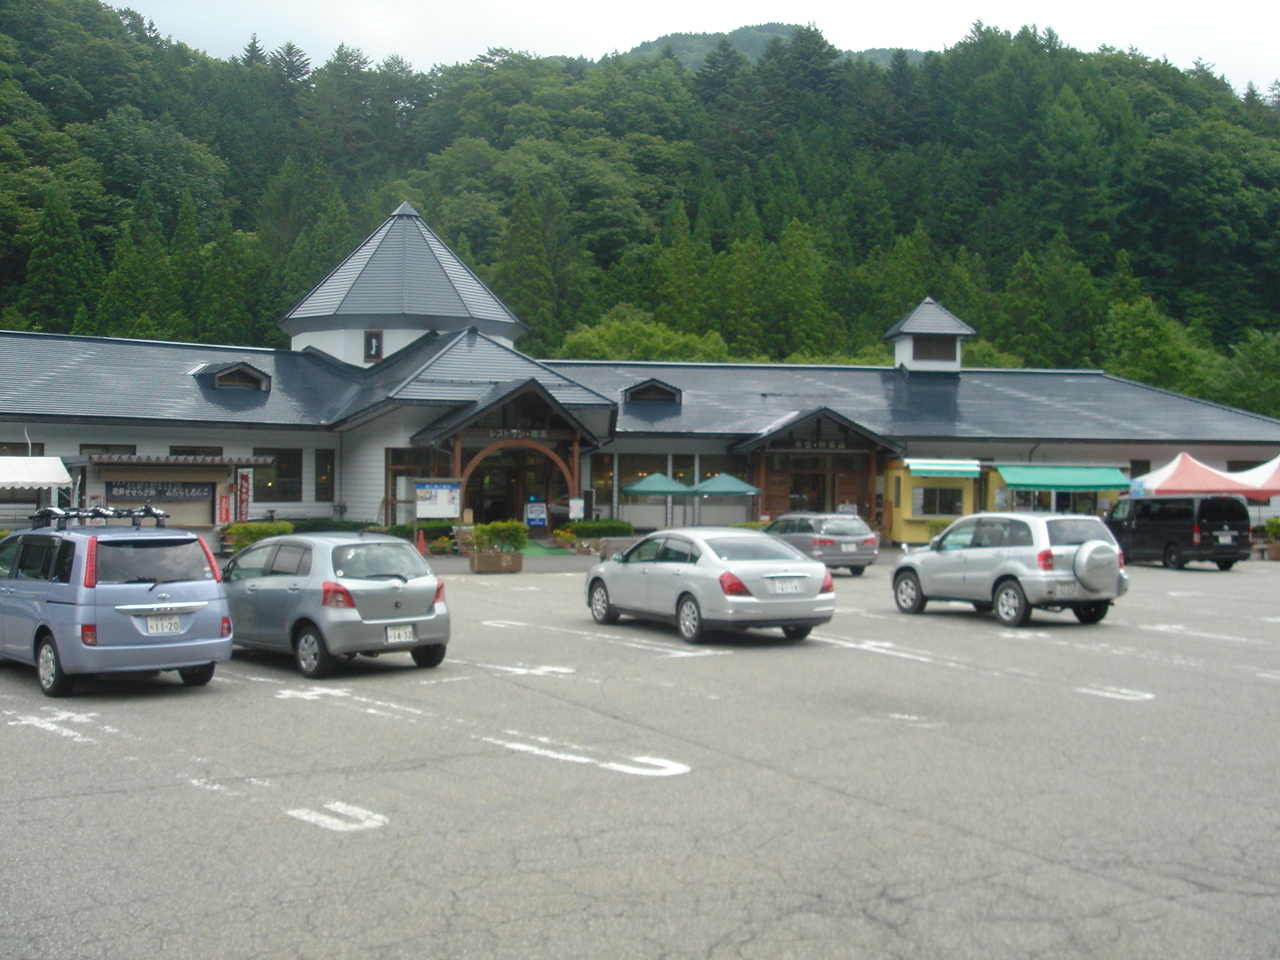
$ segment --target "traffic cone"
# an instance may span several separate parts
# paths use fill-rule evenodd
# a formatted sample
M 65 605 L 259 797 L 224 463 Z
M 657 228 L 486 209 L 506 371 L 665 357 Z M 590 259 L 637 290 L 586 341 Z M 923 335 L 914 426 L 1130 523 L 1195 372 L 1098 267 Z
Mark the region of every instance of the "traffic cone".
M 417 532 L 417 539 L 416 543 L 418 551 L 425 556 L 427 551 L 423 529 L 419 528 Z

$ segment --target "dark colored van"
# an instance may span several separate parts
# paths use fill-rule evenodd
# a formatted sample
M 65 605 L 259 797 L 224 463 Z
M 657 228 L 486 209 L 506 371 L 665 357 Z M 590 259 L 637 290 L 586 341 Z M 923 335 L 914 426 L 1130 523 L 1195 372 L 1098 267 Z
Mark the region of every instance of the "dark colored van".
M 1159 561 L 1171 569 L 1181 569 L 1188 561 L 1206 561 L 1215 563 L 1221 571 L 1229 570 L 1238 561 L 1249 558 L 1251 549 L 1251 527 L 1247 503 L 1240 495 L 1202 494 L 1198 495 L 1162 495 L 1143 497 L 1122 497 L 1105 521 L 1122 548 L 1126 561 Z

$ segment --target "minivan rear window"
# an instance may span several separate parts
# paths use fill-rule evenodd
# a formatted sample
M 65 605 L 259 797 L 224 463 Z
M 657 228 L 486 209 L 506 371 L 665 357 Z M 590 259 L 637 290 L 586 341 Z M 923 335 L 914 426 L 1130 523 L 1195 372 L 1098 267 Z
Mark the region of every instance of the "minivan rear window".
M 100 540 L 97 546 L 97 583 L 167 582 L 214 579 L 207 555 L 197 539 L 184 538 L 180 539 Z
M 1053 519 L 1047 522 L 1050 546 L 1078 545 L 1093 540 L 1102 540 L 1115 543 L 1110 531 L 1097 517 L 1081 517 Z
M 1201 522 L 1228 522 L 1249 524 L 1248 510 L 1244 502 L 1230 497 L 1205 498 L 1201 503 L 1200 514 Z

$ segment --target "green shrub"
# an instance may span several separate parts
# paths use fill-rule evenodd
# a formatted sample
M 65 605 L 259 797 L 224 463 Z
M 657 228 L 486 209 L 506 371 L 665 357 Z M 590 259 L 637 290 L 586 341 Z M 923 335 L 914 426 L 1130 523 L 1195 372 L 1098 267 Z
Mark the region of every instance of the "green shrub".
M 733 524 L 734 527 L 757 530 L 761 530 L 768 526 L 771 521 L 747 521 L 744 522 Z
M 0 530 L 0 539 L 9 536 L 12 531 L 8 530 Z
M 370 528 L 371 524 L 367 522 L 339 520 L 332 518 L 298 518 L 287 520 L 293 524 L 295 533 L 360 532 Z
M 274 522 L 255 522 L 231 524 L 224 530 L 223 535 L 225 541 L 230 544 L 231 552 L 238 552 L 251 544 L 267 537 L 288 534 L 294 532 L 294 525 L 288 521 L 276 521 Z
M 582 520 L 569 522 L 566 526 L 580 539 L 596 539 L 604 537 L 629 537 L 635 535 L 634 527 L 630 522 L 619 520 Z
M 505 552 L 516 552 L 522 550 L 527 546 L 529 529 L 527 525 L 518 521 L 498 521 L 490 523 L 475 525 L 473 532 L 473 542 L 475 549 L 483 551 L 494 550 Z
M 1266 539 L 1273 542 L 1280 542 L 1280 517 L 1271 517 L 1264 520 L 1262 531 Z

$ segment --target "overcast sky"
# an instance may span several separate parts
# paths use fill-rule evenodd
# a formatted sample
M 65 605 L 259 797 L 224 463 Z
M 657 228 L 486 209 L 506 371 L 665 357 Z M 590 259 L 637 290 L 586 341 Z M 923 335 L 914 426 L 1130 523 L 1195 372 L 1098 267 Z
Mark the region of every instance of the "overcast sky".
M 1130 49 L 1188 70 L 1198 59 L 1210 64 L 1240 92 L 1250 80 L 1263 92 L 1280 76 L 1276 39 L 1280 34 L 1280 1 L 1226 2 L 1221 5 L 1175 0 L 1159 3 L 1130 0 L 973 0 L 918 0 L 914 3 L 852 3 L 847 0 L 737 0 L 733 3 L 657 0 L 627 3 L 574 0 L 546 0 L 542 3 L 489 0 L 443 3 L 403 0 L 109 0 L 113 5 L 132 7 L 154 22 L 159 32 L 223 60 L 240 53 L 254 32 L 268 51 L 292 40 L 319 67 L 341 42 L 359 48 L 375 62 L 397 53 L 419 70 L 471 60 L 493 46 L 542 55 L 582 56 L 593 60 L 669 34 L 727 32 L 741 26 L 773 22 L 814 24 L 835 47 L 848 50 L 900 47 L 940 51 L 961 41 L 975 20 L 1013 32 L 1026 23 L 1055 30 L 1065 44 L 1087 52 L 1103 46 Z

